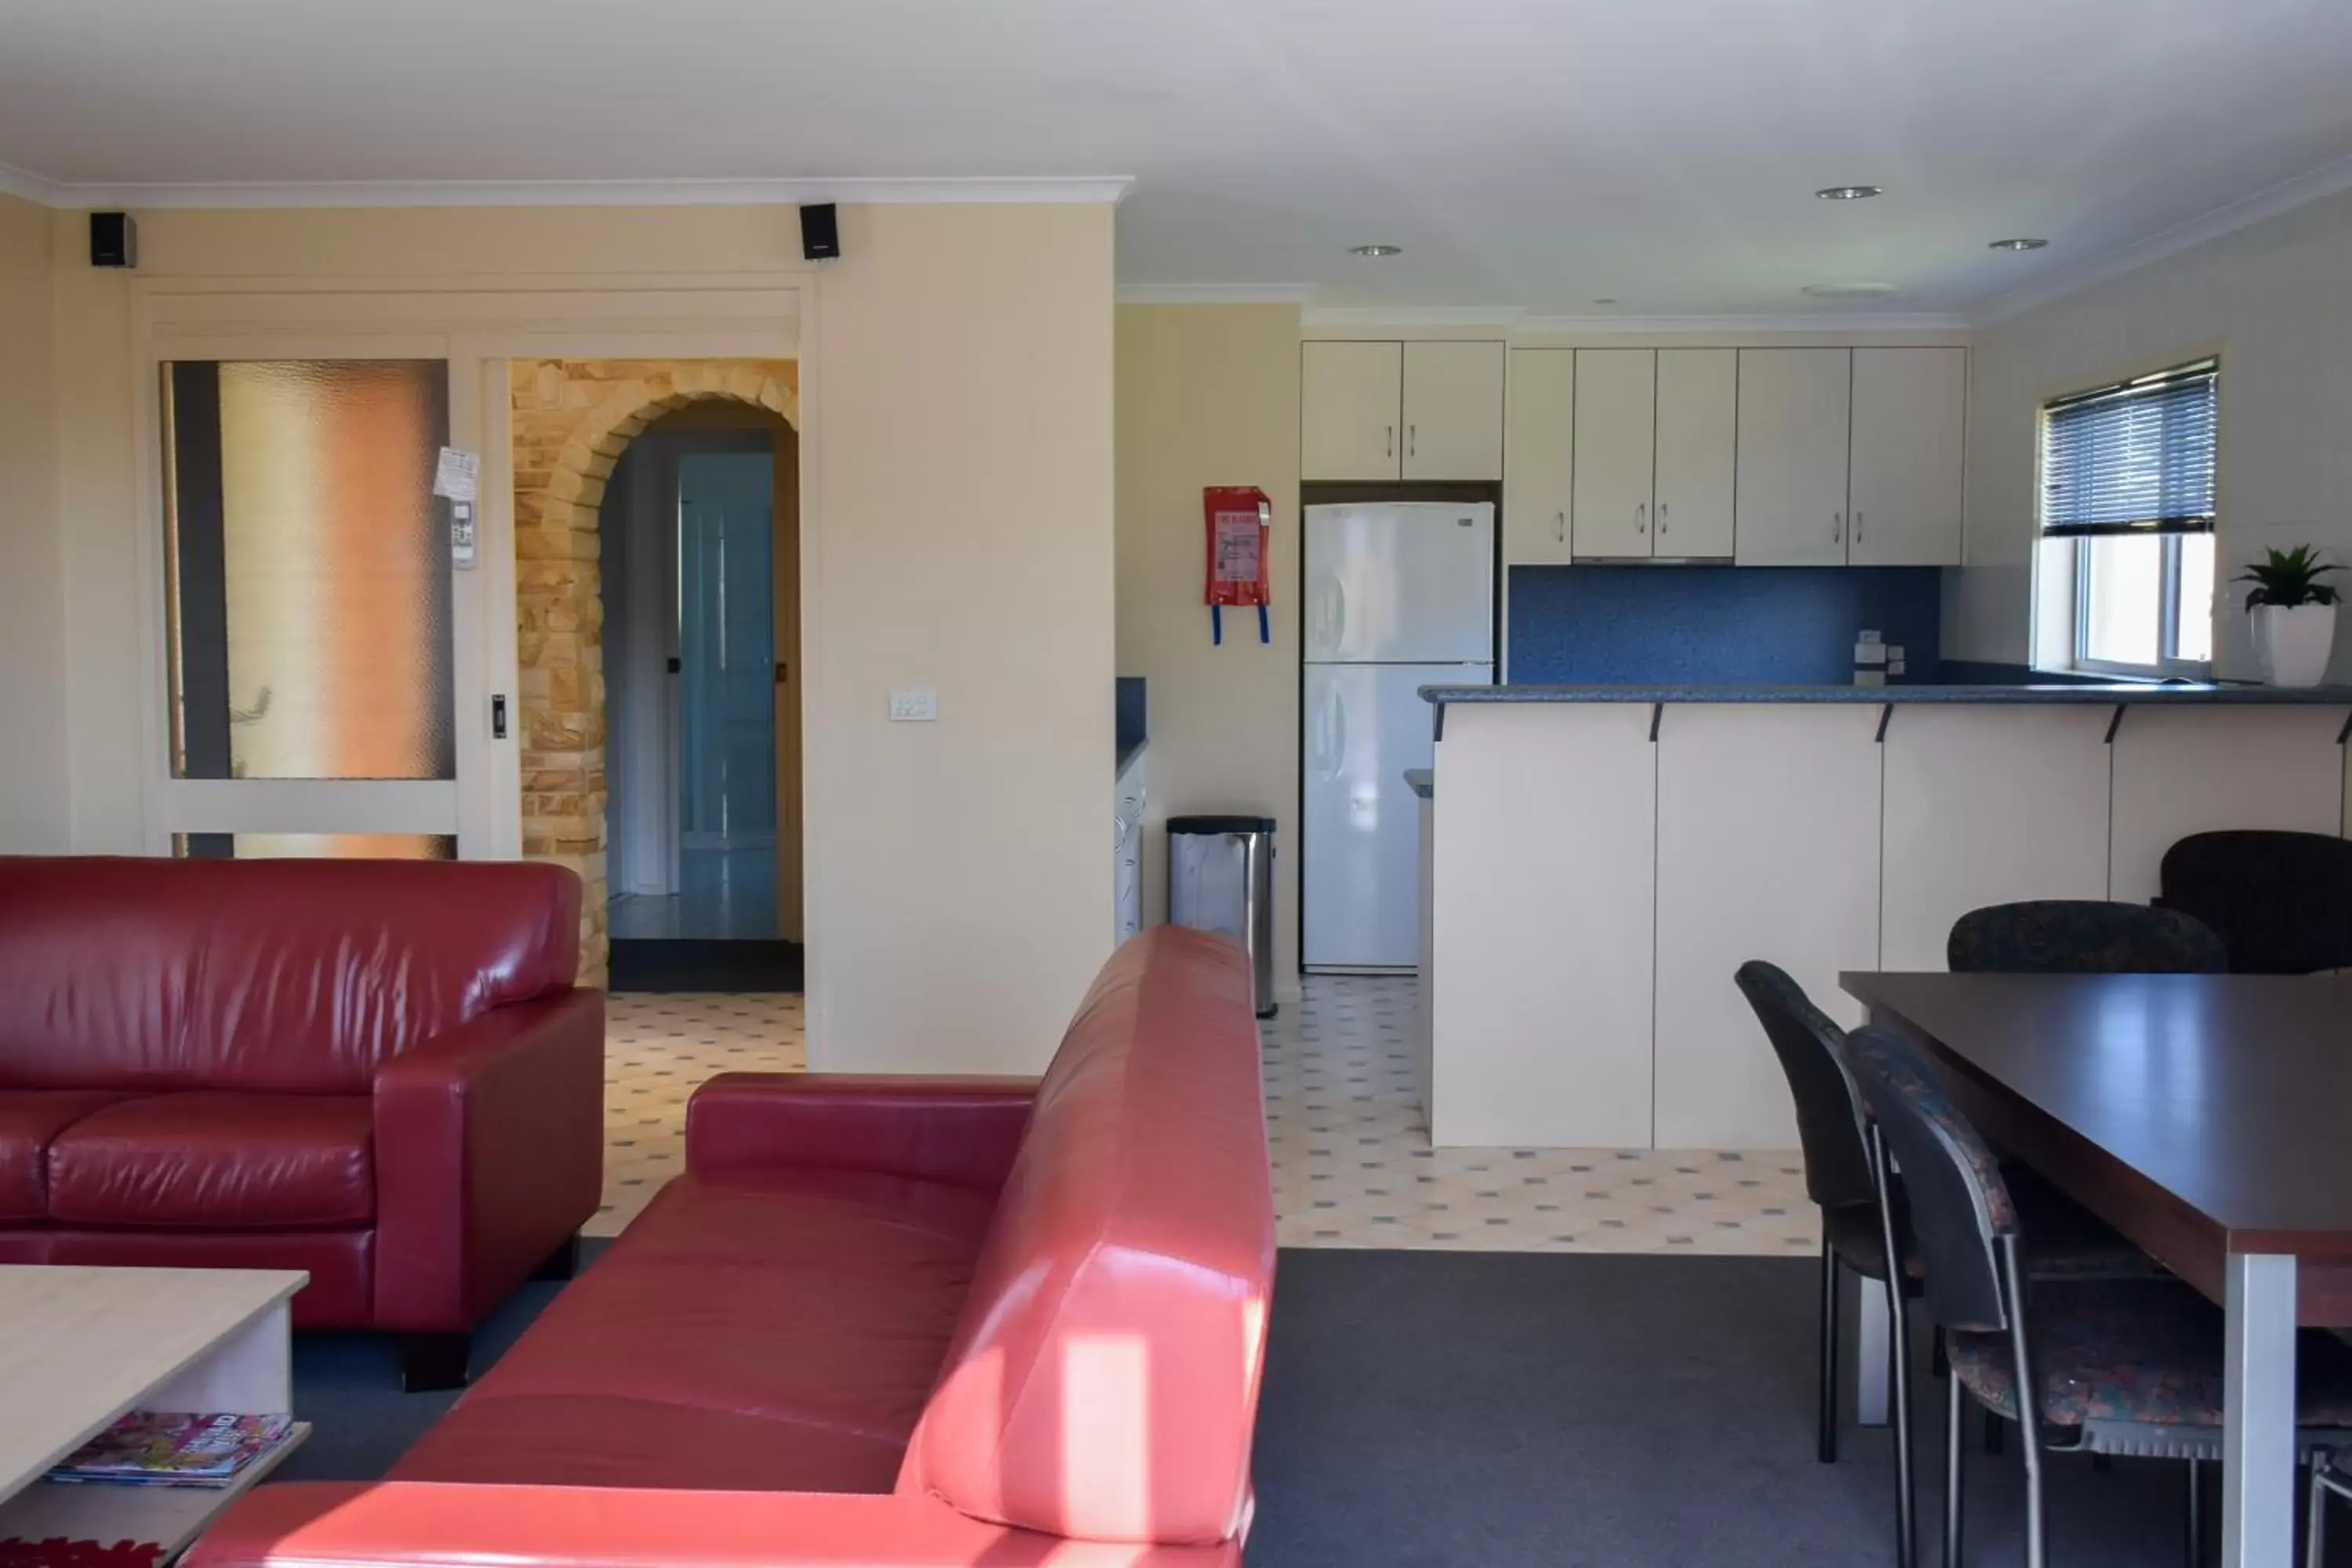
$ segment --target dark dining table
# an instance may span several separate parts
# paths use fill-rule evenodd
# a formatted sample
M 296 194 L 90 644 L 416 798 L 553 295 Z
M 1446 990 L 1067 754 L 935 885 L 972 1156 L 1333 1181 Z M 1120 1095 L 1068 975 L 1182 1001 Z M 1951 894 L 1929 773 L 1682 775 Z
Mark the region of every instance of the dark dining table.
M 1960 1109 L 2003 1153 L 2031 1166 L 2226 1310 L 2223 1560 L 2230 1568 L 2288 1568 L 2294 1545 L 2296 1339 L 2298 1327 L 2352 1328 L 2352 976 L 1956 974 L 1846 973 L 1839 982 L 1880 1023 L 1916 1039 L 1934 1055 Z

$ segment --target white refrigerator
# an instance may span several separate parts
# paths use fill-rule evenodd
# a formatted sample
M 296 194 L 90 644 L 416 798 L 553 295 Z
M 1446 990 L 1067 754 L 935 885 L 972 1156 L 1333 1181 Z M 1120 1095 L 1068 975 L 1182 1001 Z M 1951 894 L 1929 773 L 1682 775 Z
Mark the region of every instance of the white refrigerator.
M 1418 958 L 1418 803 L 1402 774 L 1433 763 L 1433 710 L 1416 693 L 1423 684 L 1491 684 L 1495 652 L 1496 530 L 1492 505 L 1396 502 L 1307 507 L 1305 512 L 1302 917 L 1303 962 L 1310 970 L 1411 971 Z

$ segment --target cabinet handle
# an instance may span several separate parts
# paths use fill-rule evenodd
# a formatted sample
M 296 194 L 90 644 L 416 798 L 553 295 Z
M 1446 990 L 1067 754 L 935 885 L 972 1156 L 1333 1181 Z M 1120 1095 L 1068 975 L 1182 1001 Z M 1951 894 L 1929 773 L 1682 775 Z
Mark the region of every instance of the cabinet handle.
M 1409 458 L 1416 454 L 1417 439 L 1417 425 L 1409 424 L 1407 429 L 1407 441 L 1406 455 Z
M 1647 531 L 1647 503 L 1639 503 L 1637 507 L 1637 533 L 1645 535 Z
M 1668 509 L 1665 503 L 1658 503 L 1657 510 L 1658 533 L 1662 535 L 1668 531 Z
M 1832 542 L 1843 542 L 1843 513 L 1832 513 Z
M 1860 543 L 1864 537 L 1864 514 L 1858 510 L 1854 514 L 1853 532 L 1853 542 Z
M 1395 457 L 1394 441 L 1394 425 L 1384 426 L 1384 456 L 1391 458 Z
M 1565 511 L 1556 511 L 1555 520 L 1555 535 L 1556 542 L 1566 543 Z

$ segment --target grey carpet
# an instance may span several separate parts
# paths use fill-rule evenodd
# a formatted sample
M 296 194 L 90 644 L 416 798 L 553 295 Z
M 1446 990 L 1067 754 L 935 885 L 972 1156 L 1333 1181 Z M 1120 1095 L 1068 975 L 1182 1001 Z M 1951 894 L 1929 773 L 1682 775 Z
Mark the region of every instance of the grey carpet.
M 1247 1557 L 1251 1568 L 1658 1567 L 1719 1564 L 1758 1568 L 1882 1568 L 1893 1560 L 1891 1444 L 1885 1431 L 1847 1429 L 1840 1464 L 1822 1466 L 1812 1457 L 1814 1271 L 1809 1260 L 1288 1249 L 1282 1254 L 1256 1454 L 1258 1511 Z M 304 1336 L 296 1352 L 298 1405 L 318 1434 L 286 1467 L 289 1478 L 374 1479 L 448 1405 L 451 1395 L 401 1394 L 390 1347 L 371 1336 Z M 2071 1455 L 2052 1460 L 2053 1561 L 2071 1568 L 2178 1568 L 2183 1562 L 2180 1467 L 2125 1459 L 2105 1474 Z M 1969 1563 L 2021 1563 L 2022 1485 L 2013 1436 L 2001 1458 L 1970 1451 Z M 509 1344 L 558 1288 L 534 1284 L 504 1308 L 478 1342 L 477 1369 Z M 1936 1563 L 1938 1443 L 1923 1433 L 1921 1559 Z M 2338 1521 L 2330 1564 L 2352 1568 L 2352 1521 Z M 1933 1428 L 1942 1392 L 1921 1367 L 1920 1409 Z

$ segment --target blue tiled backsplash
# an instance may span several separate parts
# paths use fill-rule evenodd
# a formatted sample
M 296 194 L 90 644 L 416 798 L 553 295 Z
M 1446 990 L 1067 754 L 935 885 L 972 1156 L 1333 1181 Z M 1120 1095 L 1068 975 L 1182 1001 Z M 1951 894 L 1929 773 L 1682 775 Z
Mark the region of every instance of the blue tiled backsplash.
M 1936 679 L 1940 637 L 1940 572 L 1935 568 L 1843 568 L 1578 565 L 1511 568 L 1507 679 L 1514 682 L 1843 683 L 1852 679 L 1853 645 L 1861 629 L 1878 628 L 1886 642 L 1904 647 L 1911 681 Z

